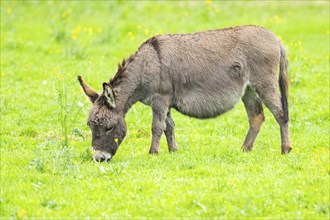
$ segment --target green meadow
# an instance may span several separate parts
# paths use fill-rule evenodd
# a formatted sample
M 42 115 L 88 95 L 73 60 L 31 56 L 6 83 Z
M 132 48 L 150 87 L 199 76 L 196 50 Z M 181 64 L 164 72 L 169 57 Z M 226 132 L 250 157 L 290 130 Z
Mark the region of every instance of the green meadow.
M 330 166 L 329 161 L 330 146 L 329 113 L 330 104 L 329 65 L 329 1 L 11 1 L 1 0 L 1 88 L 0 92 L 1 120 L 1 163 L 0 219 L 130 219 L 329 219 Z M 161 152 L 157 155 L 148 155 L 151 139 L 151 128 L 152 114 L 150 107 L 138 103 L 132 107 L 126 116 L 128 132 L 115 157 L 108 163 L 96 163 L 92 161 L 91 133 L 86 123 L 91 104 L 82 91 L 77 80 L 77 75 L 81 75 L 97 91 L 102 92 L 102 83 L 107 81 L 117 72 L 117 64 L 135 52 L 140 45 L 151 36 L 168 33 L 187 33 L 220 28 L 245 24 L 255 24 L 271 30 L 280 38 L 286 47 L 289 63 L 290 90 L 289 99 L 291 141 L 293 149 L 289 155 L 281 155 L 279 127 L 269 110 L 265 108 L 266 120 L 251 152 L 243 153 L 241 149 L 248 127 L 247 117 L 242 101 L 233 110 L 215 119 L 201 120 L 187 117 L 173 110 L 172 116 L 176 124 L 176 137 L 179 150 L 172 154 L 168 153 L 165 137 L 161 139 Z

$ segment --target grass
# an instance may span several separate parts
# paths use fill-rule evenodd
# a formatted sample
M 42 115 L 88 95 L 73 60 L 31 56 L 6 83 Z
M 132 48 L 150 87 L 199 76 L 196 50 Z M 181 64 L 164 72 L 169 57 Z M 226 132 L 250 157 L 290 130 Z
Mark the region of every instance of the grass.
M 1 174 L 0 215 L 1 219 L 52 218 L 226 218 L 301 219 L 329 219 L 329 85 L 329 2 L 287 1 L 243 1 L 141 2 L 109 1 L 105 2 L 27 1 L 1 1 Z M 161 153 L 155 157 L 148 154 L 151 136 L 151 111 L 149 107 L 137 103 L 127 115 L 128 134 L 111 163 L 94 163 L 91 159 L 91 135 L 86 120 L 90 104 L 79 87 L 76 77 L 79 73 L 96 89 L 101 91 L 101 84 L 115 74 L 117 63 L 134 52 L 142 42 L 154 34 L 163 33 L 186 33 L 241 24 L 255 24 L 268 28 L 278 35 L 287 47 L 291 85 L 289 98 L 291 123 L 292 154 L 285 156 L 280 155 L 280 141 L 279 128 L 269 111 L 265 109 L 266 119 L 252 152 L 247 154 L 240 151 L 248 126 L 245 110 L 242 103 L 237 104 L 236 108 L 221 117 L 210 120 L 199 120 L 186 117 L 174 111 L 172 115 L 176 123 L 176 136 L 180 150 L 174 154 L 168 154 L 165 138 L 161 141 Z

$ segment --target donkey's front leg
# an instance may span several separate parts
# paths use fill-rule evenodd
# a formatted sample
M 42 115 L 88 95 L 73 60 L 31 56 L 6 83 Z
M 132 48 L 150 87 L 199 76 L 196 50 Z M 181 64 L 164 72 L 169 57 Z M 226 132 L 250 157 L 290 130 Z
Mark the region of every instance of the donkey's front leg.
M 153 98 L 152 103 L 153 116 L 152 127 L 152 141 L 151 146 L 149 152 L 150 154 L 154 154 L 159 152 L 159 148 L 161 136 L 164 131 L 165 131 L 166 127 L 166 122 L 165 122 L 168 109 L 168 107 L 166 99 L 162 97 L 156 97 L 158 98 Z

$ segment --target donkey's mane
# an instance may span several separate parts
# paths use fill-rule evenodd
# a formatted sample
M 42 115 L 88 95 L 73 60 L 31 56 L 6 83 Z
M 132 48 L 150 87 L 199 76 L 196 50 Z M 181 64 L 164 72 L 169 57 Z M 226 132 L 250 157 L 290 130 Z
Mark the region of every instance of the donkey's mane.
M 137 50 L 135 53 L 126 59 L 123 59 L 122 63 L 120 64 L 119 62 L 118 67 L 118 69 L 116 75 L 111 79 L 110 80 L 110 85 L 113 87 L 121 83 L 127 76 L 127 71 L 125 71 L 128 64 L 133 61 L 137 53 Z M 145 41 L 138 49 L 138 51 L 145 45 L 149 44 L 150 45 L 151 45 L 156 52 L 159 60 L 160 62 L 160 53 L 159 42 L 155 36 Z
M 113 88 L 116 85 L 120 84 L 127 76 L 126 71 L 125 71 L 128 64 L 134 60 L 134 55 L 133 55 L 126 59 L 123 59 L 122 63 L 119 63 L 118 65 L 118 69 L 116 75 L 111 79 L 110 80 L 110 84 Z

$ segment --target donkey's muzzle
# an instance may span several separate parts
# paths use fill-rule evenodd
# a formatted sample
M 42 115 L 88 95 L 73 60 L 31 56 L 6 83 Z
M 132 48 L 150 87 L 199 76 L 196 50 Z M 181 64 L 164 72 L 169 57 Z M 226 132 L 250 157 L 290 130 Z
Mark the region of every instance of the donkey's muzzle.
M 96 162 L 106 162 L 110 161 L 111 157 L 112 157 L 110 153 L 103 151 L 96 150 L 94 151 L 95 153 L 93 156 L 93 160 Z

